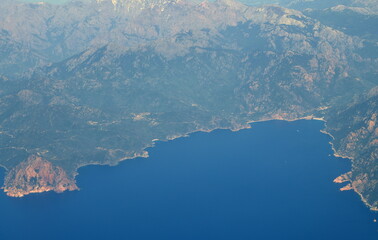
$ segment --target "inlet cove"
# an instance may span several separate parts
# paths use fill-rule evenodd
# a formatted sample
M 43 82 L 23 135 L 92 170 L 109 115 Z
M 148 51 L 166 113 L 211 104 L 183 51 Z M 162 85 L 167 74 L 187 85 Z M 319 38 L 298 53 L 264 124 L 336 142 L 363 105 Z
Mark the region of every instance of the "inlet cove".
M 292 122 L 272 121 L 252 124 L 251 128 L 234 132 L 227 130 L 217 130 L 210 133 L 201 132 L 192 134 L 188 137 L 165 142 L 157 142 L 155 147 L 148 150 L 150 156 L 146 158 L 138 158 L 121 162 L 117 167 L 101 166 L 89 166 L 80 168 L 77 182 L 82 190 L 60 194 L 52 192 L 29 195 L 23 198 L 9 198 L 4 193 L 0 195 L 1 214 L 0 219 L 0 239 L 65 239 L 166 239 L 304 239 L 353 239 L 376 240 L 378 236 L 377 214 L 371 211 L 360 201 L 359 196 L 351 191 L 340 192 L 341 185 L 332 182 L 336 177 L 350 170 L 350 160 L 334 157 L 330 143 L 331 137 L 319 131 L 324 128 L 324 122 L 300 120 Z M 2 170 L 0 180 L 5 174 Z

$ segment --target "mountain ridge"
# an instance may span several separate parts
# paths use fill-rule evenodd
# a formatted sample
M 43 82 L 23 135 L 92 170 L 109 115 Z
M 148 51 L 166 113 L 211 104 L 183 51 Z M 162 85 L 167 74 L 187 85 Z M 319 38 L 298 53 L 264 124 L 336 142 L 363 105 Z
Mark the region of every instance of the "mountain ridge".
M 336 30 L 298 11 L 275 6 L 251 7 L 231 1 L 221 1 L 196 3 L 185 1 L 165 7 L 163 12 L 160 8 L 144 8 L 135 12 L 120 11 L 109 1 L 100 3 L 73 3 L 56 6 L 45 4 L 32 7 L 27 4 L 16 4 L 10 7 L 10 13 L 0 16 L 0 33 L 7 37 L 1 46 L 7 46 L 2 54 L 0 82 L 5 86 L 0 93 L 0 135 L 2 160 L 0 164 L 8 170 L 6 189 L 31 184 L 25 189 L 35 189 L 39 182 L 23 182 L 12 174 L 32 156 L 38 156 L 66 173 L 67 178 L 74 179 L 79 167 L 92 164 L 116 164 L 122 160 L 147 155 L 145 149 L 154 145 L 156 139 L 165 140 L 172 139 L 198 131 L 208 131 L 219 128 L 236 130 L 249 127 L 248 122 L 269 120 L 324 119 L 327 123 L 326 131 L 335 137 L 334 143 L 335 153 L 353 158 L 352 174 L 348 175 L 353 187 L 373 210 L 377 207 L 376 187 L 378 183 L 375 172 L 377 158 L 373 157 L 376 150 L 374 135 L 365 135 L 367 121 L 375 111 L 373 94 L 377 81 L 378 61 L 373 51 L 369 56 L 360 52 L 371 50 L 365 39 Z M 348 138 L 353 135 L 362 144 L 368 139 L 375 144 L 368 148 L 349 147 Z M 39 14 L 32 24 L 24 19 Z M 352 183 L 363 179 L 363 188 Z M 365 112 L 355 111 L 356 107 L 367 108 Z M 14 66 L 16 70 L 9 71 L 9 66 Z

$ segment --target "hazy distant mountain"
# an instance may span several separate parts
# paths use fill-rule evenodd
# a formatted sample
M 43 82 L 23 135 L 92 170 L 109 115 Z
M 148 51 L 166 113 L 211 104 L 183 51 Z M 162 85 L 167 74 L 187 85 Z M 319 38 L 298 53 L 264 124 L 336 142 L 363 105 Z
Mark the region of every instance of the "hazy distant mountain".
M 275 4 L 291 8 L 300 10 L 304 10 L 309 8 L 318 10 L 333 7 L 339 5 L 345 5 L 351 7 L 357 7 L 366 8 L 372 11 L 377 12 L 378 8 L 377 4 L 377 0 L 331 0 L 333 1 L 325 0 L 242 0 L 242 2 L 251 5 Z

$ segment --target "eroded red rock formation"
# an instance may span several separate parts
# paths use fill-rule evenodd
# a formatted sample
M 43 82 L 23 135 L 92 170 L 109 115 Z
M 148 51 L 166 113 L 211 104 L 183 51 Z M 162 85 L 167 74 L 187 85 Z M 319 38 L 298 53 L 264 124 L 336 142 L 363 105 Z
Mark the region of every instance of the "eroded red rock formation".
M 78 190 L 75 180 L 67 175 L 65 171 L 60 166 L 55 166 L 50 162 L 38 156 L 30 156 L 27 161 L 21 163 L 10 171 L 5 178 L 4 191 L 8 196 L 19 197 L 33 193 L 38 193 L 50 191 L 60 192 Z

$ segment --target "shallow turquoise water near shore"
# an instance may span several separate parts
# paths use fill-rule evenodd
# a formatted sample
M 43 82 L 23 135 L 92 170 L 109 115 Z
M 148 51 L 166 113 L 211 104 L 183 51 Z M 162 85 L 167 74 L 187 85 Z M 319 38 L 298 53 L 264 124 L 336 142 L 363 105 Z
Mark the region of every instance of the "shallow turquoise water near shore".
M 211 133 L 195 133 L 189 137 L 167 142 L 158 142 L 156 147 L 149 149 L 150 157 L 125 161 L 116 167 L 94 166 L 81 168 L 77 179 L 82 191 L 70 192 L 62 194 L 48 193 L 33 195 L 19 199 L 13 199 L 0 194 L 0 239 L 165 239 L 356 239 L 378 239 L 378 224 L 373 222 L 377 215 L 366 208 L 354 192 L 342 192 L 338 190 L 341 186 L 332 182 L 334 178 L 350 169 L 349 160 L 333 157 L 329 143 L 330 137 L 319 132 L 324 123 L 316 121 L 299 121 L 293 122 L 273 121 L 253 124 L 251 129 L 234 132 L 223 130 L 218 130 Z M 0 175 L 1 179 L 5 176 L 3 170 Z

